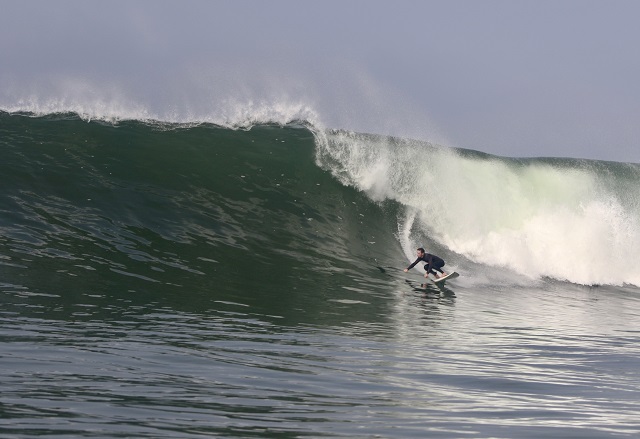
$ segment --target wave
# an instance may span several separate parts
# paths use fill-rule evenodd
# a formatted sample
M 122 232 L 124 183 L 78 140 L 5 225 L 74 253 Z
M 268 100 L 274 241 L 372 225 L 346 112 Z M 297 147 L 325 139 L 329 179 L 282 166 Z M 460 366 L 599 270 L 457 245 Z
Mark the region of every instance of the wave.
M 402 265 L 413 257 L 415 247 L 422 246 L 445 258 L 448 265 L 471 276 L 507 272 L 533 280 L 551 278 L 581 284 L 640 285 L 640 272 L 635 261 L 640 245 L 640 165 L 556 158 L 518 159 L 493 156 L 474 151 L 450 148 L 422 141 L 324 128 L 309 107 L 272 107 L 259 105 L 212 121 L 191 121 L 158 126 L 158 122 L 119 119 L 108 124 L 83 121 L 73 114 L 35 115 L 0 114 L 5 155 L 0 224 L 3 231 L 3 255 L 18 251 L 31 257 L 84 261 L 74 265 L 93 266 L 100 260 L 114 272 L 152 281 L 171 282 L 168 272 L 207 273 L 207 261 L 244 267 L 256 258 L 269 266 L 310 267 L 318 274 L 344 275 L 354 280 L 363 266 L 379 263 Z M 25 265 L 24 261 L 7 260 L 4 265 Z M 285 281 L 272 278 L 273 288 Z

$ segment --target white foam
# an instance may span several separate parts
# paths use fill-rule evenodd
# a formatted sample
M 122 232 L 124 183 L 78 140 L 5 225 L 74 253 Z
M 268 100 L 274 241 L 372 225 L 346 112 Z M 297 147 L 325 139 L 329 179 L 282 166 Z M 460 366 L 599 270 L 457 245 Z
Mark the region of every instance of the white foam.
M 640 266 L 636 262 L 640 253 L 640 215 L 637 199 L 615 191 L 637 191 L 640 171 L 620 184 L 614 172 L 604 171 L 605 163 L 594 166 L 567 161 L 562 164 L 542 161 L 522 161 L 458 153 L 452 149 L 437 147 L 425 143 L 340 132 L 331 134 L 319 147 L 318 162 L 330 170 L 346 184 L 350 184 L 367 193 L 374 200 L 392 199 L 404 205 L 407 213 L 399 221 L 399 237 L 408 259 L 412 259 L 415 247 L 422 244 L 426 236 L 469 260 L 495 267 L 504 267 L 534 279 L 545 276 L 582 284 L 640 284 Z

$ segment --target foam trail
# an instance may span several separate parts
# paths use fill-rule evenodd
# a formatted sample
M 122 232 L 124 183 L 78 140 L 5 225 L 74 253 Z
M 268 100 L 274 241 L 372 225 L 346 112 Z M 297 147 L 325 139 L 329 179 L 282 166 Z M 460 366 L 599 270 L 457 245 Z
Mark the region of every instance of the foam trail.
M 400 240 L 408 256 L 413 255 L 413 248 L 428 237 L 447 249 L 471 261 L 496 267 L 504 267 L 531 278 L 550 277 L 582 284 L 640 284 L 640 271 L 636 262 L 640 245 L 640 204 L 636 188 L 640 183 L 640 167 L 635 165 L 573 160 L 539 159 L 520 160 L 495 157 L 473 152 L 439 147 L 423 142 L 364 135 L 347 132 L 331 132 L 319 146 L 318 161 L 344 183 L 364 191 L 374 200 L 395 200 L 406 207 L 406 216 L 400 219 Z

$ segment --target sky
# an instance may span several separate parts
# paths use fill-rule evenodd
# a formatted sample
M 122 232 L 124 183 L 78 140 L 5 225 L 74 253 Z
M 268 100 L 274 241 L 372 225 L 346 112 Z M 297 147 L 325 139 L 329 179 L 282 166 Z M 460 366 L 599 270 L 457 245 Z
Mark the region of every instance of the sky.
M 640 25 L 640 2 L 579 0 L 387 1 L 326 0 L 320 1 L 161 1 L 139 0 L 100 2 L 73 0 L 46 1 L 0 0 L 0 109 L 44 112 L 70 110 L 98 117 L 153 118 L 178 121 L 236 119 L 259 116 L 268 119 L 307 118 L 323 126 L 413 138 L 510 157 L 571 157 L 640 163 Z

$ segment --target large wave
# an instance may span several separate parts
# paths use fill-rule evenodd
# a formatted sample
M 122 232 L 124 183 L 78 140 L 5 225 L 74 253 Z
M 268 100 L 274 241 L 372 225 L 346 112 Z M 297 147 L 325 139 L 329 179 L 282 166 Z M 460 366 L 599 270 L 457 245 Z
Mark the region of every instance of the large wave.
M 206 122 L 233 129 L 248 129 L 257 124 L 273 123 L 283 126 L 294 123 L 309 128 L 315 137 L 317 165 L 328 171 L 344 185 L 354 187 L 379 204 L 389 199 L 400 206 L 396 229 L 388 232 L 395 235 L 409 260 L 416 246 L 426 246 L 444 255 L 450 264 L 465 269 L 465 264 L 509 270 L 533 279 L 547 277 L 583 284 L 640 285 L 640 274 L 636 262 L 640 245 L 640 166 L 632 164 L 557 158 L 519 159 L 493 156 L 475 151 L 450 148 L 422 141 L 326 128 L 314 108 L 302 104 L 230 103 L 222 106 L 208 119 L 185 119 L 179 126 L 189 126 Z M 76 108 L 85 121 L 95 117 L 104 120 L 135 118 L 154 120 L 156 116 L 145 113 L 84 113 Z M 60 102 L 60 107 L 33 107 L 39 113 L 63 111 L 65 104 Z M 30 107 L 22 106 L 19 111 L 31 111 Z

